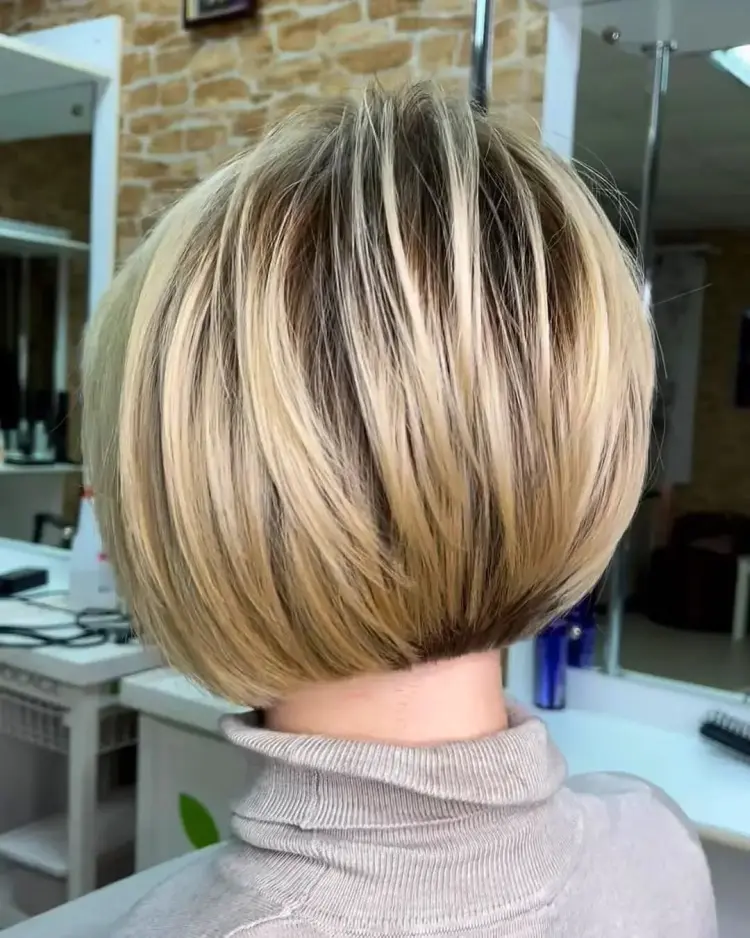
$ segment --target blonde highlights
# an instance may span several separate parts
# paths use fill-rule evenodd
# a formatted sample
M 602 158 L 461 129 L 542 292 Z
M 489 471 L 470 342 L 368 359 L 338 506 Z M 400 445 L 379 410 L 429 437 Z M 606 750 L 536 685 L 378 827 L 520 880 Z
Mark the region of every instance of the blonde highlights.
M 295 116 L 188 194 L 165 215 L 119 274 L 89 329 L 84 356 L 84 442 L 104 538 L 136 621 L 175 665 L 230 699 L 251 705 L 281 696 L 300 685 L 501 646 L 533 631 L 581 597 L 599 579 L 638 502 L 648 449 L 654 364 L 650 322 L 642 305 L 636 273 L 605 216 L 570 167 L 425 85 L 393 95 L 372 89 L 360 104 L 344 103 Z

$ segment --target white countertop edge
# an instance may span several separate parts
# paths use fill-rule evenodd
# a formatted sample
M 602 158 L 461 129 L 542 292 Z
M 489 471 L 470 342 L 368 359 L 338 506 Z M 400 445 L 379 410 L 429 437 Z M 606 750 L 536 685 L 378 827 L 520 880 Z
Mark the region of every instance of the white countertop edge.
M 750 763 L 701 737 L 697 731 L 689 733 L 670 730 L 603 712 L 569 709 L 559 711 L 533 711 L 546 724 L 552 738 L 566 758 L 570 775 L 614 772 L 634 775 L 661 789 L 678 804 L 695 825 L 702 838 L 738 849 L 750 850 Z
M 57 648 L 40 648 L 31 650 L 22 648 L 4 648 L 0 650 L 0 666 L 5 665 L 74 687 L 89 687 L 120 680 L 129 675 L 158 667 L 161 663 L 161 658 L 155 649 L 136 643 L 123 646 L 109 643 L 86 648 L 73 649 Z
M 82 466 L 69 463 L 12 463 L 0 462 L 0 478 L 14 478 L 32 475 L 66 475 L 82 473 Z
M 220 735 L 219 721 L 225 714 L 245 712 L 247 708 L 235 706 L 223 699 L 211 694 L 171 668 L 163 667 L 124 678 L 119 689 L 121 702 L 145 715 L 202 731 L 214 735 Z

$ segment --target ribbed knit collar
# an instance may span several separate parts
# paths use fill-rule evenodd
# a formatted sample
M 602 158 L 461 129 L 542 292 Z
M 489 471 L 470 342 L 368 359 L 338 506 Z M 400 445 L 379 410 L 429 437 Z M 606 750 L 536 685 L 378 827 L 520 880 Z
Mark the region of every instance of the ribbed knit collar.
M 259 776 L 250 792 L 235 807 L 232 825 L 235 836 L 251 849 L 241 849 L 244 862 L 252 866 L 252 880 L 258 890 L 317 919 L 346 920 L 352 932 L 374 933 L 396 929 L 422 933 L 438 927 L 471 927 L 547 903 L 567 877 L 576 858 L 581 835 L 579 813 L 563 787 L 566 765 L 541 722 L 513 709 L 508 730 L 479 740 L 422 748 L 400 747 L 277 733 L 254 726 L 252 715 L 226 718 L 222 726 L 229 739 L 259 758 Z

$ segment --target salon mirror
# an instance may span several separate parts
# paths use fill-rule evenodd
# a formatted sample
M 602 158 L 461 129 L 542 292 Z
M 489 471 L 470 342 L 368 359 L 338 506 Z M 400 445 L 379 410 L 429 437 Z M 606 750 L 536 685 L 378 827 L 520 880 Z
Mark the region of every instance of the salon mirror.
M 658 75 L 658 50 L 617 26 L 589 19 L 583 31 L 577 108 L 575 158 L 583 163 L 592 188 L 630 245 L 645 247 L 651 282 L 651 304 L 659 352 L 658 392 L 655 404 L 653 460 L 640 508 L 618 557 L 618 566 L 596 596 L 602 631 L 601 663 L 611 674 L 623 669 L 744 693 L 750 689 L 750 638 L 748 632 L 750 569 L 750 120 L 750 7 L 731 27 L 732 48 L 708 50 L 689 45 L 666 50 L 667 65 Z M 653 96 L 659 97 L 658 126 L 653 125 Z M 649 197 L 649 152 L 652 158 L 653 188 Z

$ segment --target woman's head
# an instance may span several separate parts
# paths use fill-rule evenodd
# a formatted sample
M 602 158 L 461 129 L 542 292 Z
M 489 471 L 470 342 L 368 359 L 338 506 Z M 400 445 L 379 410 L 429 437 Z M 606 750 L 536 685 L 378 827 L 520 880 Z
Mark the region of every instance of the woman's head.
M 178 201 L 121 270 L 88 330 L 84 359 L 84 443 L 105 542 L 135 619 L 172 662 L 223 695 L 248 705 L 278 698 L 303 685 L 498 647 L 530 633 L 576 601 L 598 581 L 638 502 L 646 462 L 654 366 L 651 327 L 634 272 L 605 216 L 569 167 L 427 86 L 393 95 L 371 90 L 359 104 L 345 103 L 298 114 Z

